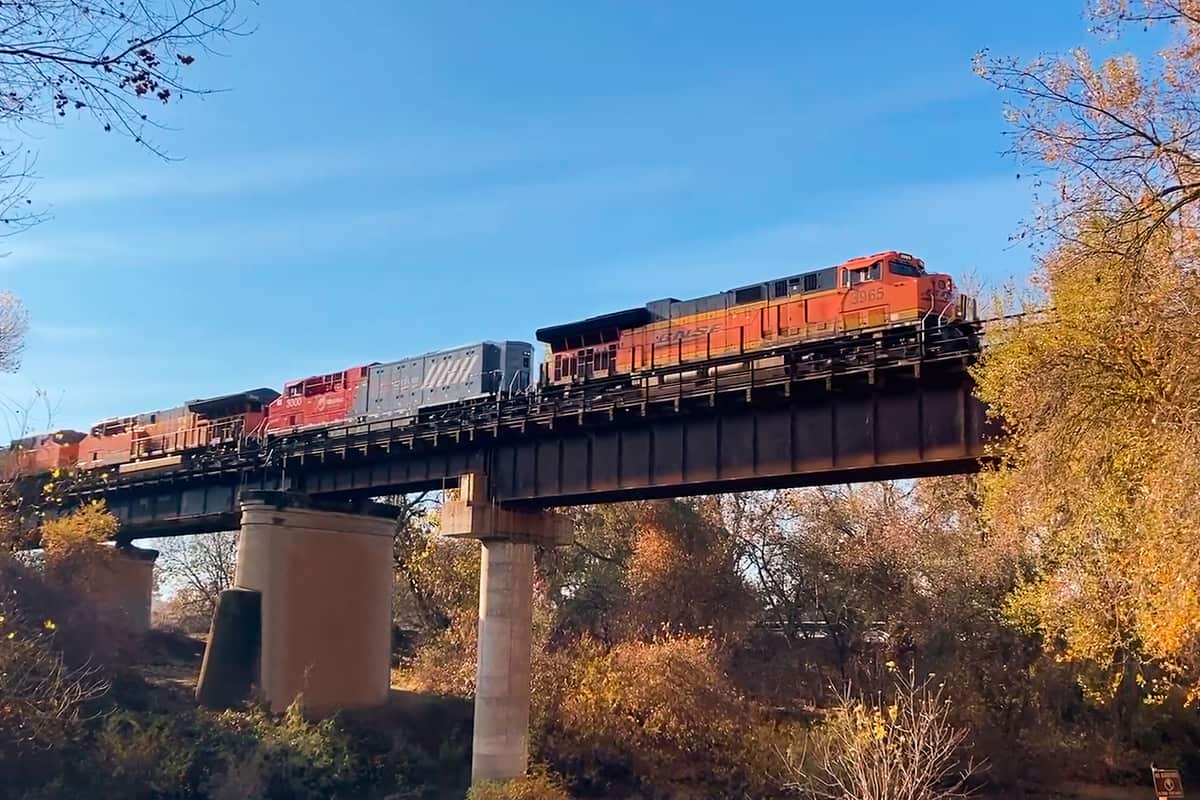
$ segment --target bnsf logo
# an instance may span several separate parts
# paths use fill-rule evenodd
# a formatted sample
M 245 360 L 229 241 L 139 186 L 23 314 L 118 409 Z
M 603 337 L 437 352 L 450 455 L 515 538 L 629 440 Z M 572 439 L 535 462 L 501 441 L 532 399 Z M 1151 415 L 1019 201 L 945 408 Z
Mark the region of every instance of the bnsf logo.
M 687 329 L 678 329 L 669 333 L 659 334 L 653 342 L 657 345 L 669 344 L 674 342 L 705 337 L 718 330 L 718 325 L 701 326 Z

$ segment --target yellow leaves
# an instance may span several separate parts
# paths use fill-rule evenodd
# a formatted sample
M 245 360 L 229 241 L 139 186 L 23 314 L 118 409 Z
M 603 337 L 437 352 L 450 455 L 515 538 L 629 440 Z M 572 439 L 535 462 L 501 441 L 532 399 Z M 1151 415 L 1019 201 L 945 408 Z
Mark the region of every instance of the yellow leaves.
M 534 767 L 530 774 L 516 779 L 504 781 L 486 781 L 474 784 L 468 793 L 466 800 L 570 800 L 569 796 L 559 780 L 541 768 Z
M 679 561 L 681 555 L 669 535 L 657 525 L 645 526 L 635 541 L 633 554 L 629 566 L 629 583 L 635 590 L 639 587 L 647 588 L 663 579 Z
M 981 478 L 985 513 L 994 531 L 1021 540 L 1036 569 L 1008 600 L 1005 614 L 1022 629 L 1039 632 L 1063 659 L 1118 666 L 1132 657 L 1167 660 L 1198 652 L 1200 634 L 1200 486 L 1193 477 L 1200 472 L 1200 348 L 1200 277 L 1182 268 L 1173 233 L 1167 229 L 1149 241 L 1137 268 L 1104 251 L 1098 234 L 1085 230 L 1079 241 L 1051 252 L 1039 271 L 1055 310 L 1036 326 L 1010 326 L 990 344 L 976 375 L 980 395 L 1005 422 L 1012 437 L 997 447 L 1004 464 Z M 1185 681 L 1200 681 L 1200 665 L 1192 661 Z M 1101 695 L 1113 688 L 1098 684 Z
M 87 504 L 62 517 L 46 520 L 40 527 L 39 532 L 48 563 L 53 566 L 74 558 L 105 558 L 109 549 L 104 545 L 115 538 L 120 523 L 106 508 L 102 501 L 95 501 Z
M 48 631 L 53 631 L 57 629 L 56 623 L 52 620 L 46 619 L 43 624 L 43 628 Z
M 877 741 L 882 741 L 888 736 L 888 727 L 885 723 L 883 716 L 876 711 L 873 716 L 870 731 L 873 738 Z
M 557 667 L 564 672 L 546 712 L 559 736 L 567 736 L 569 741 L 557 740 L 540 748 L 544 754 L 548 747 L 561 747 L 564 756 L 587 759 L 598 766 L 608 763 L 628 763 L 638 774 L 659 788 L 654 795 L 688 797 L 727 796 L 715 782 L 733 779 L 759 752 L 749 705 L 734 688 L 720 665 L 716 646 L 711 640 L 696 636 L 665 636 L 651 642 L 626 642 L 606 651 L 595 641 L 585 639 L 564 654 Z

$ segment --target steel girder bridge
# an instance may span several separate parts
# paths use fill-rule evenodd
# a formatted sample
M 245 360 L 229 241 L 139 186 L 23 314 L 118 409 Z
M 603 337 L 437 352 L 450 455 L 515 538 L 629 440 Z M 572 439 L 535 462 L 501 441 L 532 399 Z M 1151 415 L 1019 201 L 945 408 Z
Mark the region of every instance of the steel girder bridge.
M 434 418 L 372 422 L 304 432 L 273 440 L 269 446 L 213 455 L 168 471 L 127 475 L 84 475 L 67 489 L 67 505 L 102 498 L 122 521 L 121 540 L 237 529 L 240 492 L 250 489 L 301 491 L 320 501 L 352 504 L 399 493 L 453 487 L 464 473 L 486 475 L 493 501 L 506 507 L 534 509 L 575 504 L 964 473 L 979 469 L 989 429 L 982 404 L 975 398 L 969 368 L 980 352 L 981 323 L 954 336 L 876 333 L 801 344 L 655 371 L 639 376 L 632 385 L 586 384 L 553 394 L 542 393 L 451 409 Z

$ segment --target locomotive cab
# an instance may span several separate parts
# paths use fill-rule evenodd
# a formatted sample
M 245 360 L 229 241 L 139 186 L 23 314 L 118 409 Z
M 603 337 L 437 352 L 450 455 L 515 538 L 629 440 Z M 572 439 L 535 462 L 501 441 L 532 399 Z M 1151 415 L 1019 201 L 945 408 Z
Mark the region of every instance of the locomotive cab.
M 972 320 L 976 317 L 974 299 L 959 294 L 951 276 L 944 273 L 928 273 L 922 260 L 905 253 L 892 252 L 867 263 L 854 263 L 843 270 L 842 286 L 849 291 L 847 306 L 868 305 L 877 299 L 895 308 L 916 309 L 927 325 L 936 326 L 952 320 Z

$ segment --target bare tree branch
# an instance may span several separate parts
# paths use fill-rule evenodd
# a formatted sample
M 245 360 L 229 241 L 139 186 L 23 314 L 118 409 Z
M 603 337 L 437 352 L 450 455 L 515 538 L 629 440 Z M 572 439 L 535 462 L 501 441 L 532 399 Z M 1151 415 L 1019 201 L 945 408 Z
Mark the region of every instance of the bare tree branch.
M 192 84 L 186 73 L 200 55 L 211 54 L 214 41 L 248 33 L 245 21 L 238 16 L 238 0 L 33 0 L 26 2 L 0 2 L 0 123 L 16 129 L 26 124 L 54 124 L 72 114 L 88 116 L 105 131 L 118 131 L 158 156 L 167 157 L 166 151 L 148 137 L 148 131 L 162 128 L 152 117 L 147 104 L 164 105 L 186 94 L 204 94 L 213 91 Z M 28 195 L 33 176 L 33 153 L 12 143 L 0 151 L 0 234 L 18 232 L 41 220 L 45 214 L 32 208 Z

